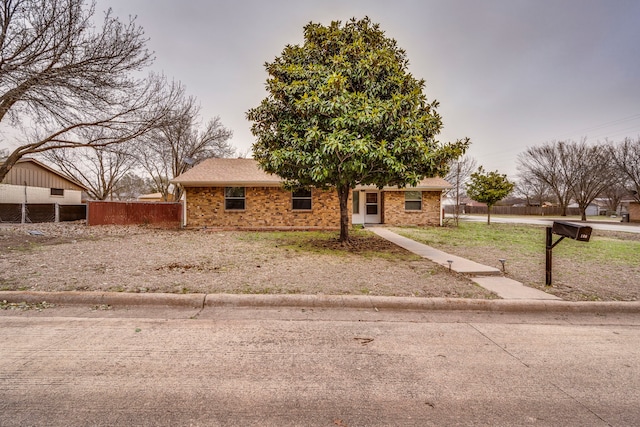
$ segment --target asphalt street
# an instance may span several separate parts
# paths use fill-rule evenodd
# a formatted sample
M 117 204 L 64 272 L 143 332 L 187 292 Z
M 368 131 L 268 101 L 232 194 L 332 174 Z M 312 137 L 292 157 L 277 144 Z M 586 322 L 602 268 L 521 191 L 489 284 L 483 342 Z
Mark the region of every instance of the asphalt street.
M 545 217 L 519 216 L 506 217 L 504 216 L 491 216 L 491 222 L 496 223 L 513 223 L 551 226 L 554 221 L 564 221 L 587 225 L 596 230 L 617 231 L 633 233 L 640 233 L 640 223 L 624 223 L 617 221 L 589 221 L 583 222 L 579 220 L 556 217 L 543 218 Z M 483 215 L 463 215 L 459 218 L 463 221 L 476 222 L 486 222 L 487 218 Z
M 640 314 L 541 313 L 318 308 L 290 307 L 221 307 L 189 308 L 84 306 L 24 311 L 0 310 L 0 426 L 46 425 L 51 426 L 119 425 L 224 426 L 417 426 L 438 425 L 545 426 L 628 426 L 640 424 Z

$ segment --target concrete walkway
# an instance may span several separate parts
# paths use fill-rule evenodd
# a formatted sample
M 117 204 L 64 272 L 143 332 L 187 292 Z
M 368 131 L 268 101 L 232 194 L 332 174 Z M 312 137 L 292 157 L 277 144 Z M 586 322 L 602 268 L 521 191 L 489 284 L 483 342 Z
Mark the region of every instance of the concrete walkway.
M 376 226 L 366 228 L 381 237 L 409 251 L 458 273 L 469 275 L 470 279 L 482 287 L 495 293 L 504 299 L 549 300 L 561 300 L 558 297 L 536 289 L 528 287 L 519 282 L 503 276 L 498 268 L 483 265 L 467 259 L 449 254 L 413 240 L 399 235 L 385 228 Z

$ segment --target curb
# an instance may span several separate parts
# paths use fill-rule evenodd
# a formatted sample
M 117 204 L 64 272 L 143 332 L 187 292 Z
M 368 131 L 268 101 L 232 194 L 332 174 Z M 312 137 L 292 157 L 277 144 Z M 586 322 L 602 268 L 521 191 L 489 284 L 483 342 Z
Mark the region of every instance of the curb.
M 142 305 L 193 308 L 202 308 L 204 305 L 205 294 L 174 294 L 152 293 L 145 294 L 133 293 L 105 292 L 74 292 L 76 291 L 62 292 L 0 291 L 0 301 L 33 303 L 46 302 L 55 304 L 80 305 L 116 305 L 129 306 Z
M 488 300 L 474 299 L 399 297 L 338 295 L 283 295 L 191 294 L 90 292 L 38 292 L 0 291 L 0 301 L 38 303 L 45 301 L 53 304 L 68 305 L 159 306 L 179 308 L 232 307 L 301 307 L 388 310 L 441 311 L 515 312 L 526 313 L 617 313 L 640 314 L 640 301 L 624 302 L 573 302 L 550 300 Z

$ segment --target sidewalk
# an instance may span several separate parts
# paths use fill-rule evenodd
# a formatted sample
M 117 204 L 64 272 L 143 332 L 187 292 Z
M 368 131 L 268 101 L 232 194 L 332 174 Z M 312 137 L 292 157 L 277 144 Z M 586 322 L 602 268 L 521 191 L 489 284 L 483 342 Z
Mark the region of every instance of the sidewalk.
M 366 227 L 371 231 L 383 238 L 405 249 L 431 261 L 448 268 L 456 272 L 470 276 L 470 279 L 482 287 L 495 293 L 503 299 L 548 300 L 561 300 L 561 298 L 536 289 L 525 286 L 521 283 L 503 276 L 498 268 L 483 265 L 470 260 L 452 255 L 399 235 L 383 227 Z

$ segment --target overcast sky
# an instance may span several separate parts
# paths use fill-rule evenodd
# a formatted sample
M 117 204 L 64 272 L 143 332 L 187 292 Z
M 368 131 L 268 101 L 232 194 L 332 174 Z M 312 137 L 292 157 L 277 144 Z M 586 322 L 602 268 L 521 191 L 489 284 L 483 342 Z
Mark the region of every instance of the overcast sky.
M 254 140 L 244 113 L 266 97 L 264 87 L 267 76 L 263 64 L 279 55 L 286 44 L 302 44 L 302 28 L 310 21 L 328 24 L 332 21 L 368 16 L 407 51 L 411 73 L 426 80 L 425 96 L 439 101 L 444 124 L 440 140 L 447 141 L 469 136 L 472 141 L 471 156 L 488 169 L 515 175 L 516 155 L 530 146 L 554 140 L 587 138 L 592 142 L 640 137 L 640 0 L 393 0 L 330 0 L 326 1 L 244 0 L 98 0 L 97 7 L 100 13 L 110 6 L 119 17 L 135 16 L 149 38 L 149 47 L 157 55 L 153 69 L 185 84 L 188 92 L 198 98 L 205 118 L 220 116 L 223 123 L 235 133 L 232 142 L 241 152 L 248 152 Z

